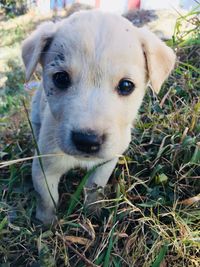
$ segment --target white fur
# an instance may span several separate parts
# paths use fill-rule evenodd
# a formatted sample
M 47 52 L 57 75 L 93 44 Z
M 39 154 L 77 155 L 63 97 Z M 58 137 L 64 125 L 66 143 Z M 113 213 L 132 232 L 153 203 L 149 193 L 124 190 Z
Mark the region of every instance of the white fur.
M 34 97 L 32 107 L 32 121 L 39 148 L 41 154 L 63 153 L 63 157 L 43 158 L 42 161 L 49 188 L 56 205 L 58 201 L 58 184 L 61 175 L 70 169 L 79 166 L 88 168 L 107 161 L 104 165 L 98 167 L 89 179 L 87 186 L 89 189 L 94 186 L 105 186 L 117 162 L 118 155 L 123 153 L 128 147 L 131 137 L 130 131 L 145 93 L 146 85 L 149 79 L 155 92 L 159 92 L 161 85 L 168 76 L 174 65 L 175 56 L 172 50 L 146 29 L 139 29 L 135 27 L 127 20 L 117 15 L 93 11 L 76 12 L 68 18 L 55 24 L 50 22 L 42 25 L 29 37 L 23 42 L 22 55 L 26 69 L 26 78 L 30 78 L 35 69 L 36 65 L 40 62 L 43 68 L 43 78 L 42 87 Z M 41 200 L 38 204 L 36 216 L 45 223 L 50 222 L 55 214 L 54 204 L 47 188 L 42 170 L 37 159 L 33 161 L 33 180 L 36 191 L 39 193 Z M 106 133 L 106 139 L 98 153 L 87 158 L 76 150 L 73 145 L 70 136 L 71 131 L 79 129 L 90 129 L 102 135 Z M 64 70 L 70 73 L 72 80 L 72 86 L 65 91 L 59 91 L 52 82 L 52 75 L 59 70 Z M 117 93 L 117 85 L 122 78 L 129 78 L 135 85 L 135 90 L 129 96 L 122 96 Z M 44 53 L 44 48 L 51 38 L 52 40 L 50 46 Z M 65 56 L 61 61 L 59 55 Z

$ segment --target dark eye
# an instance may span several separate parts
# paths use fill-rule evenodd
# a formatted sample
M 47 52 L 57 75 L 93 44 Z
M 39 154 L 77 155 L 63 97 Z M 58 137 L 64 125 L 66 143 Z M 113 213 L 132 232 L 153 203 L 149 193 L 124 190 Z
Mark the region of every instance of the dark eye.
M 53 75 L 53 82 L 56 87 L 60 89 L 66 89 L 71 85 L 71 81 L 70 77 L 68 73 L 64 71 L 60 72 L 58 72 L 54 74 Z
M 122 79 L 122 81 L 121 79 L 117 87 L 118 94 L 124 96 L 131 94 L 134 90 L 135 88 L 135 84 L 131 81 L 126 79 Z

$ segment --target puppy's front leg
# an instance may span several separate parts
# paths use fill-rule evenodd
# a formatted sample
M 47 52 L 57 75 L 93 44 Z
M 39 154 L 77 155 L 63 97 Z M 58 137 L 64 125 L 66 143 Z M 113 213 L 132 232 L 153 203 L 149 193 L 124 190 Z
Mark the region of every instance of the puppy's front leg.
M 104 195 L 104 188 L 106 185 L 117 163 L 118 159 L 119 158 L 115 158 L 107 162 L 96 168 L 96 170 L 92 173 L 87 182 L 85 188 L 85 205 L 89 207 L 91 209 L 93 209 L 92 204 L 98 200 L 102 200 Z M 96 205 L 93 205 L 95 208 L 96 210 Z
M 60 178 L 63 173 L 57 167 L 55 170 L 55 164 L 48 164 L 48 161 L 44 159 L 43 158 L 42 163 L 43 171 L 40 165 L 39 160 L 35 158 L 33 162 L 32 171 L 32 175 L 34 187 L 38 194 L 39 194 L 37 203 L 36 214 L 36 218 L 43 222 L 45 224 L 49 224 L 53 222 L 56 218 L 56 206 L 58 202 L 59 198 L 58 191 L 58 186 L 60 179 Z

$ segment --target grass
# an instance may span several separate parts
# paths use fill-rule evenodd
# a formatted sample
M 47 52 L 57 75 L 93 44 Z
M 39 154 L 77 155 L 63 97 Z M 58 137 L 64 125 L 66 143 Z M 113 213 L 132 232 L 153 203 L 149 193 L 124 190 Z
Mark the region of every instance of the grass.
M 178 63 L 175 69 L 157 97 L 148 89 L 133 132 L 133 136 L 130 148 L 126 154 L 120 158 L 118 165 L 114 171 L 105 206 L 100 215 L 88 214 L 82 205 L 83 197 L 80 190 L 87 175 L 83 170 L 71 170 L 62 180 L 60 186 L 60 204 L 58 213 L 59 221 L 58 225 L 47 228 L 39 224 L 34 217 L 35 213 L 36 197 L 31 180 L 31 160 L 18 161 L 14 164 L 9 164 L 0 170 L 0 266 L 33 266 L 75 266 L 79 267 L 86 266 L 120 267 L 131 266 L 143 267 L 174 266 L 178 267 L 189 266 L 196 267 L 200 265 L 200 211 L 199 206 L 200 196 L 200 118 L 199 39 L 199 27 L 198 12 L 179 18 L 173 37 L 169 42 L 178 55 Z M 33 142 L 22 100 L 29 106 L 30 96 L 23 90 L 24 76 L 20 60 L 8 61 L 7 70 L 3 73 L 7 79 L 0 97 L 0 121 L 1 133 L 0 148 L 1 164 L 17 159 L 22 159 L 33 155 Z M 8 45 L 14 41 L 19 43 L 25 36 L 13 28 L 8 39 L 4 38 L 4 45 Z M 1 29 L 0 35 L 4 37 L 8 35 L 7 30 Z M 27 22 L 27 32 L 32 27 Z M 185 21 L 190 27 L 185 28 Z

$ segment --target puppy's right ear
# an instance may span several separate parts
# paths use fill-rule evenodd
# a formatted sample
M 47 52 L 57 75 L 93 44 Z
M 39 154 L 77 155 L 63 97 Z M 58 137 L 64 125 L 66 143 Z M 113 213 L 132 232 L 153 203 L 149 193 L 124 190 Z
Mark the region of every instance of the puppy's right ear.
M 144 28 L 139 28 L 140 38 L 142 45 L 144 54 L 146 59 L 148 76 L 152 86 L 153 90 L 157 93 L 158 93 L 163 83 L 167 78 L 171 72 L 174 67 L 176 57 L 172 49 L 169 47 L 163 42 L 154 34 L 147 29 L 148 28 L 142 27 Z
M 26 81 L 30 80 L 31 76 L 33 73 L 37 65 L 41 58 L 41 55 L 47 46 L 49 45 L 53 38 L 56 28 L 55 24 L 52 22 L 46 22 L 42 24 L 22 43 L 22 57 L 26 70 Z

